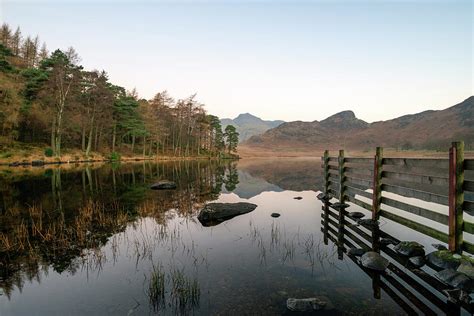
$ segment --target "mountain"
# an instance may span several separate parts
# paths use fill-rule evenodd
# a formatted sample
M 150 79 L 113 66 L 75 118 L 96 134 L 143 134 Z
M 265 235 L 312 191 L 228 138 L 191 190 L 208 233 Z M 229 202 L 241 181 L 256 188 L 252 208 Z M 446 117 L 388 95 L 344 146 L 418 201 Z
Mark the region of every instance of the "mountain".
M 278 120 L 273 121 L 263 120 L 260 118 L 248 113 L 243 113 L 245 114 L 241 114 L 234 119 L 230 119 L 226 118 L 220 120 L 224 130 L 227 125 L 234 125 L 239 133 L 239 137 L 240 143 L 248 139 L 252 136 L 261 134 L 272 128 L 276 127 L 285 122 Z
M 335 114 L 322 121 L 304 122 L 300 121 L 284 123 L 275 128 L 269 130 L 262 134 L 251 137 L 244 145 L 251 147 L 270 148 L 290 148 L 297 149 L 310 148 L 318 150 L 343 148 L 357 150 L 365 150 L 379 146 L 404 149 L 446 149 L 452 140 L 464 140 L 468 149 L 474 147 L 474 95 L 462 102 L 446 109 L 436 111 L 432 110 L 404 116 L 390 120 L 371 123 L 358 119 L 352 111 L 346 111 Z

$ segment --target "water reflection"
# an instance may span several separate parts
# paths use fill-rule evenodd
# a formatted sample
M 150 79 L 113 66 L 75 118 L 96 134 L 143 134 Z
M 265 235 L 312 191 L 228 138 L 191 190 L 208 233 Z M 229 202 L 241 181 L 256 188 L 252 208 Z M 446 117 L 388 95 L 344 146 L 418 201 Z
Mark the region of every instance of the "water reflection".
M 319 159 L 305 161 L 247 161 L 219 163 L 212 161 L 194 161 L 58 167 L 47 169 L 20 169 L 13 172 L 0 171 L 0 205 L 0 315 L 89 314 L 93 315 L 116 314 L 285 314 L 287 297 L 321 297 L 328 301 L 328 314 L 387 312 L 394 315 L 403 311 L 396 302 L 382 293 L 380 299 L 371 296 L 372 283 L 351 260 L 338 260 L 338 245 L 320 233 L 320 204 L 315 195 L 320 180 Z M 203 227 L 196 217 L 201 208 L 210 201 L 224 202 L 249 202 L 258 205 L 256 210 L 213 227 Z M 155 191 L 148 189 L 153 182 L 166 179 L 176 182 L 177 190 Z M 276 219 L 270 216 L 274 211 L 282 215 Z M 303 200 L 295 200 L 294 196 L 301 196 Z

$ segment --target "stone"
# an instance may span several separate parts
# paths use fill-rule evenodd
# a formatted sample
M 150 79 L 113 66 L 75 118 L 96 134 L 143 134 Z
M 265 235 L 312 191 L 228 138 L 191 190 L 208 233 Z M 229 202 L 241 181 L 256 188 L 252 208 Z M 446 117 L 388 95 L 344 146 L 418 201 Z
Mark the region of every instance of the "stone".
M 357 224 L 362 225 L 362 226 L 370 228 L 374 228 L 378 227 L 379 223 L 377 220 L 369 219 L 359 219 L 358 221 L 357 219 Z
M 337 203 L 332 204 L 332 207 L 335 209 L 342 210 L 340 209 L 344 210 L 344 209 L 349 207 L 351 205 L 349 205 L 345 203 L 335 202 Z
M 177 188 L 177 186 L 175 182 L 170 181 L 166 180 L 162 180 L 157 182 L 152 185 L 151 186 L 150 188 L 154 190 L 172 190 Z
M 327 302 L 315 297 L 311 298 L 305 298 L 301 299 L 293 298 L 288 298 L 286 303 L 287 307 L 290 311 L 301 312 L 308 312 L 320 310 L 325 308 Z
M 366 252 L 361 258 L 361 265 L 369 269 L 377 271 L 385 271 L 389 264 L 389 261 L 378 253 L 377 252 L 369 251 L 371 252 Z
M 46 163 L 42 160 L 33 160 L 31 164 L 33 165 L 31 166 L 42 166 Z
M 466 274 L 469 277 L 473 279 L 474 279 L 474 266 L 472 262 L 467 260 L 461 260 L 461 262 L 459 266 L 456 271 L 459 272 Z
M 359 256 L 361 256 L 366 253 L 366 250 L 361 248 L 350 248 L 347 252 L 348 255 Z
M 219 224 L 225 221 L 233 218 L 239 215 L 245 214 L 251 212 L 257 208 L 257 205 L 250 203 L 242 202 L 237 203 L 211 203 L 206 205 L 200 212 L 198 216 L 198 220 L 200 221 L 203 226 L 214 226 Z
M 474 290 L 474 281 L 465 274 L 452 269 L 445 269 L 434 274 L 438 279 L 451 286 L 458 289 L 464 290 L 470 293 Z
M 394 247 L 394 250 L 398 253 L 402 255 L 410 257 L 421 256 L 425 256 L 424 246 L 414 241 L 402 241 Z
M 294 197 L 295 200 L 302 200 L 303 198 L 299 196 L 298 197 Z
M 277 218 L 280 217 L 280 214 L 278 213 L 273 213 L 272 212 L 271 217 Z
M 424 256 L 417 256 L 409 258 L 409 262 L 414 266 L 417 268 L 419 268 L 425 265 L 426 261 Z
M 427 261 L 428 264 L 436 269 L 451 269 L 456 270 L 459 266 L 461 264 L 461 260 L 459 259 L 454 258 L 452 253 L 448 250 L 438 250 L 428 254 L 426 257 Z
M 365 215 L 365 214 L 355 211 L 357 212 L 352 212 L 348 213 L 348 216 L 354 219 L 360 219 L 366 216 Z
M 326 202 L 330 200 L 331 200 L 332 197 L 330 195 L 323 193 L 319 193 L 317 196 L 318 199 L 324 202 Z
M 432 244 L 433 247 L 438 250 L 449 250 L 446 248 L 447 247 L 441 244 Z

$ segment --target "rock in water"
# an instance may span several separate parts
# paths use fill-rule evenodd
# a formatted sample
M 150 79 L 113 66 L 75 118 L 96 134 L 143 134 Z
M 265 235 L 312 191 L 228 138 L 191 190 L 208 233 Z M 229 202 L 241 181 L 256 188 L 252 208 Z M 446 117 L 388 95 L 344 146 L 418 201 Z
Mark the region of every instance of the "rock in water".
M 467 292 L 459 289 L 453 289 L 449 290 L 443 290 L 444 293 L 447 294 L 448 300 L 454 304 L 463 303 L 469 304 L 471 302 L 471 298 Z
M 198 220 L 200 221 L 203 226 L 214 226 L 219 224 L 236 216 L 248 213 L 253 211 L 258 206 L 251 203 L 241 202 L 238 203 L 211 203 L 206 205 L 200 212 L 198 216 Z
M 435 276 L 440 280 L 444 282 L 449 285 L 458 289 L 464 290 L 470 293 L 474 290 L 474 280 L 473 280 L 463 273 L 456 271 L 452 269 L 446 269 L 435 273 Z
M 150 188 L 154 190 L 169 190 L 176 189 L 177 187 L 175 182 L 170 181 L 166 180 L 162 180 L 157 182 L 152 185 L 151 186 Z
M 275 218 L 281 217 L 280 216 L 280 214 L 278 213 L 272 213 L 271 216 Z
M 379 223 L 377 220 L 369 219 L 359 219 L 358 221 L 357 219 L 357 224 L 365 227 L 371 229 L 378 227 Z
M 360 219 L 366 216 L 364 215 L 366 214 L 364 214 L 360 212 L 352 212 L 348 213 L 348 216 L 354 219 Z
M 412 241 L 402 241 L 394 247 L 394 250 L 398 253 L 402 255 L 410 257 L 419 256 L 423 256 L 425 255 L 424 246 L 416 242 Z
M 322 309 L 326 306 L 326 302 L 317 298 L 308 298 L 300 299 L 292 298 L 288 298 L 287 301 L 287 308 L 292 311 L 299 312 L 308 312 Z
M 429 253 L 426 257 L 427 261 L 429 265 L 435 268 L 440 269 L 452 269 L 454 270 L 458 268 L 461 263 L 461 260 L 459 259 L 454 258 L 452 253 L 448 250 L 439 250 Z
M 446 248 L 447 247 L 441 244 L 432 244 L 433 247 L 438 250 L 449 250 Z
M 382 245 L 388 245 L 392 244 L 393 245 L 398 245 L 396 244 L 400 243 L 395 240 L 391 238 L 381 238 L 379 242 Z
M 378 253 L 377 252 L 369 251 L 371 252 L 366 252 L 361 258 L 361 265 L 369 269 L 379 271 L 385 271 L 389 264 L 389 261 Z
M 457 267 L 457 272 L 459 272 L 463 273 L 469 277 L 473 279 L 474 279 L 474 266 L 472 262 L 467 260 L 461 260 L 461 262 L 458 268 Z
M 365 250 L 361 248 L 350 248 L 347 253 L 349 255 L 357 256 L 361 256 L 366 253 L 366 250 Z
M 302 200 L 303 198 L 299 196 L 298 197 L 294 197 L 295 200 Z
M 317 196 L 318 199 L 324 202 L 326 202 L 330 200 L 331 200 L 331 196 L 329 195 L 324 194 L 326 193 L 319 193 Z
M 409 258 L 410 263 L 417 268 L 419 268 L 425 265 L 425 257 L 423 256 L 417 256 Z

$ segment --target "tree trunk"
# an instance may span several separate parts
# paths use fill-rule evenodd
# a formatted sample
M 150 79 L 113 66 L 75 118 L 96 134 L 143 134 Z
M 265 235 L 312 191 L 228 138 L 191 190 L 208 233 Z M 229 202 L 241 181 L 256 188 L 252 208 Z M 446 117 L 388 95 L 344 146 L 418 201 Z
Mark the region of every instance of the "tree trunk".
M 115 152 L 116 135 L 116 124 L 114 124 L 113 132 L 112 143 L 112 152 Z
M 86 152 L 86 156 L 89 156 L 91 150 L 92 144 L 92 140 L 94 128 L 94 114 L 91 119 L 90 126 L 90 128 L 88 140 Z

